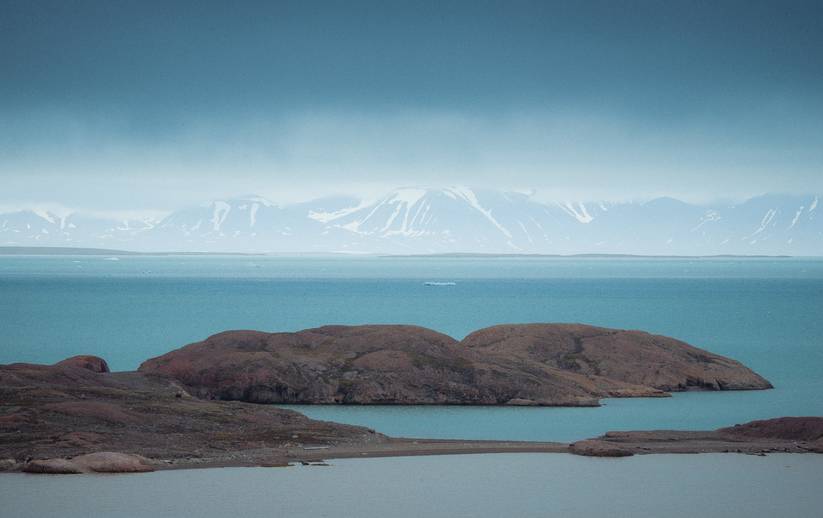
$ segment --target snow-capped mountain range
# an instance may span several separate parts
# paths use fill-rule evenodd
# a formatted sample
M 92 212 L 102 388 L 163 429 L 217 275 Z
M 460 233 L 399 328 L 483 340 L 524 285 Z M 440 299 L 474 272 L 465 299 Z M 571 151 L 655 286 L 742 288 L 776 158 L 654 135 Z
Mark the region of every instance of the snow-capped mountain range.
M 816 195 L 762 195 L 737 204 L 695 205 L 669 198 L 659 198 L 644 202 L 541 202 L 526 194 L 454 187 L 450 188 L 400 188 L 372 201 L 346 197 L 330 197 L 289 205 L 277 205 L 258 196 L 246 196 L 212 202 L 173 212 L 164 218 L 120 221 L 76 213 L 60 216 L 47 211 L 32 209 L 0 214 L 0 246 L 57 246 L 113 248 L 149 252 L 153 251 L 254 252 L 286 253 L 327 252 L 392 254 L 467 253 L 533 253 L 550 254 L 605 253 L 667 255 L 823 255 L 823 209 Z

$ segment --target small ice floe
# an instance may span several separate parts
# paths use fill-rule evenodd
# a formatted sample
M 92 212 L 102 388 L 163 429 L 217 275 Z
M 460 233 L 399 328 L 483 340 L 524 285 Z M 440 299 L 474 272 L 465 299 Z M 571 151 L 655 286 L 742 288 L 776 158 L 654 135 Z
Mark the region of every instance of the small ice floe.
M 107 257 L 103 259 L 109 261 L 118 261 L 121 260 L 117 257 Z
M 423 283 L 426 286 L 455 286 L 457 282 L 447 281 L 443 282 L 439 281 L 427 281 Z

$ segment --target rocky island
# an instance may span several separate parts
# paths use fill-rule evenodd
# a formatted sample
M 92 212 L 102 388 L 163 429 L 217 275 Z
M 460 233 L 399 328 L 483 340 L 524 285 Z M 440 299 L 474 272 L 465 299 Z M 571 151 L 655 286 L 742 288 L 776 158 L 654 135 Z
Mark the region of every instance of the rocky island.
M 165 375 L 178 381 L 199 398 L 271 403 L 344 404 L 412 404 L 598 406 L 600 397 L 656 397 L 683 390 L 743 390 L 772 388 L 769 382 L 738 362 L 664 336 L 575 324 L 523 324 L 494 326 L 471 333 L 461 341 L 423 327 L 400 325 L 328 326 L 291 333 L 266 333 L 254 331 L 228 331 L 144 362 L 139 372 Z
M 579 325 L 500 325 L 472 333 L 460 342 L 432 330 L 411 326 L 330 326 L 293 333 L 226 332 L 146 362 L 135 372 L 110 372 L 104 359 L 80 355 L 52 365 L 14 364 L 0 366 L 0 470 L 21 470 L 38 473 L 131 472 L 186 467 L 276 465 L 344 457 L 499 452 L 559 452 L 618 457 L 638 453 L 705 451 L 820 451 L 823 418 L 786 419 L 709 432 L 622 432 L 570 445 L 550 442 L 472 441 L 391 438 L 367 428 L 312 420 L 296 412 L 261 403 L 292 402 L 358 404 L 447 404 L 596 405 L 600 397 L 661 396 L 676 390 L 768 389 L 770 383 L 739 363 L 670 338 L 634 331 L 613 330 Z

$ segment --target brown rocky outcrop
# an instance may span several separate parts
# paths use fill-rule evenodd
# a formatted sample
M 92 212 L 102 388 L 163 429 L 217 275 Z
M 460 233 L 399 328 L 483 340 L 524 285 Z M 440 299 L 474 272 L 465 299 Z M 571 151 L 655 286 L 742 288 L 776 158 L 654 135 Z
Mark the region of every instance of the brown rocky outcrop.
M 570 445 L 570 452 L 581 455 L 592 456 L 606 456 L 611 452 L 619 452 L 623 455 L 665 453 L 717 453 L 722 452 L 756 454 L 761 455 L 771 453 L 823 453 L 823 417 L 782 417 L 772 419 L 756 421 L 711 431 L 687 431 L 667 430 L 645 431 L 614 431 L 597 438 L 577 442 Z
M 516 359 L 526 364 L 538 364 L 584 375 L 595 380 L 614 380 L 669 392 L 691 390 L 739 390 L 772 388 L 769 382 L 736 361 L 698 348 L 673 338 L 639 331 L 610 329 L 577 324 L 521 324 L 495 326 L 471 333 L 460 344 L 499 360 Z
M 743 440 L 756 441 L 767 440 L 790 441 L 796 444 L 800 444 L 802 448 L 815 453 L 823 453 L 823 417 L 780 417 L 773 419 L 764 419 L 743 424 L 739 424 L 718 430 L 720 434 L 735 440 Z
M 477 373 L 470 362 L 456 354 L 457 342 L 446 335 L 415 326 L 327 326 L 293 333 L 266 333 L 251 331 L 226 332 L 143 363 L 139 371 L 165 374 L 179 381 L 199 397 L 267 403 L 294 402 L 329 403 L 455 403 L 476 401 L 494 405 L 500 396 L 493 393 L 495 387 L 477 386 Z
M 135 472 L 151 469 L 150 463 L 135 456 L 193 463 L 217 458 L 221 462 L 242 464 L 261 452 L 267 456 L 280 455 L 288 448 L 304 445 L 332 445 L 361 444 L 383 441 L 385 437 L 365 428 L 311 420 L 296 412 L 271 406 L 239 402 L 201 400 L 191 397 L 179 383 L 171 378 L 136 372 L 101 373 L 62 363 L 54 366 L 26 364 L 0 365 L 0 459 L 8 459 L 6 470 L 18 466 L 27 471 L 44 473 Z
M 102 373 L 70 365 L 0 364 L 0 471 L 24 471 L 35 473 L 123 473 L 184 467 L 225 466 L 283 466 L 296 461 L 310 463 L 329 458 L 505 452 L 568 452 L 584 455 L 610 457 L 656 453 L 733 452 L 763 454 L 774 452 L 823 452 L 823 417 L 784 418 L 760 421 L 709 432 L 675 431 L 609 432 L 604 436 L 571 444 L 506 441 L 474 441 L 389 438 L 366 428 L 311 420 L 301 414 L 270 405 L 193 398 L 183 384 L 172 377 L 145 372 Z M 408 335 L 406 345 L 375 351 L 367 347 L 350 359 L 362 368 L 400 371 L 419 368 L 426 377 L 427 358 L 443 354 L 443 348 L 455 346 L 440 335 L 432 334 L 423 343 Z M 474 359 L 473 368 L 490 370 L 481 376 L 499 375 L 511 367 Z M 511 398 L 507 404 L 530 405 L 535 400 Z M 247 350 L 255 351 L 256 333 L 244 343 Z M 324 345 L 309 344 L 323 351 L 334 350 L 334 340 Z M 377 329 L 377 336 L 395 336 L 392 329 Z M 528 374 L 537 376 L 541 371 L 533 365 Z M 361 343 L 355 329 L 354 335 L 346 338 Z M 407 350 L 417 351 L 423 358 L 417 358 Z
M 422 327 L 397 325 L 329 326 L 292 333 L 266 333 L 254 331 L 228 331 L 144 362 L 139 371 L 166 375 L 180 382 L 197 397 L 266 403 L 431 404 L 481 404 L 595 406 L 602 397 L 666 396 L 670 391 L 695 390 L 768 389 L 771 384 L 738 362 L 666 337 L 635 331 L 624 331 L 581 325 L 550 324 L 499 325 L 474 332 L 461 341 Z
M 106 373 L 110 372 L 109 366 L 105 360 L 99 357 L 90 355 L 77 355 L 79 356 L 70 357 L 54 365 L 64 367 L 74 367 L 88 370 L 99 373 Z
M 751 422 L 720 429 L 719 432 L 734 437 L 742 437 L 756 439 L 768 438 L 785 440 L 814 442 L 823 439 L 823 417 L 782 417 L 772 419 L 751 421 Z

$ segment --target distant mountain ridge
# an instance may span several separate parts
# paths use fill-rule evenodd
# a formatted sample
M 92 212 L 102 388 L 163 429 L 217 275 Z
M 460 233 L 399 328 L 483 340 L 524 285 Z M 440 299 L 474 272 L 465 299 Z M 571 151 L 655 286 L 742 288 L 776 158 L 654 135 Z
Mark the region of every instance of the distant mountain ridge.
M 691 204 L 671 198 L 659 198 L 644 202 L 542 202 L 522 193 L 452 187 L 448 188 L 399 188 L 373 201 L 347 197 L 329 197 L 288 205 L 278 205 L 256 195 L 213 201 L 197 207 L 184 208 L 159 219 L 117 220 L 92 216 L 78 212 L 60 217 L 48 211 L 32 209 L 0 214 L 0 246 L 59 246 L 113 248 L 138 251 L 225 252 L 329 252 L 399 254 L 472 253 L 692 255 L 823 255 L 823 219 L 818 195 L 762 195 L 738 204 Z

